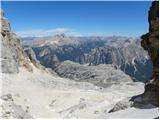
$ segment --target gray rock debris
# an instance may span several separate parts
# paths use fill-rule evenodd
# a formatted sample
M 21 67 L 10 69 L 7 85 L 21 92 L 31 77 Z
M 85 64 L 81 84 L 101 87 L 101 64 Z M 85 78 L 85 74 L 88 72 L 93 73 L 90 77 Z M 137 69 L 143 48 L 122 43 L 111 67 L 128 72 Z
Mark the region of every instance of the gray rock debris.
M 88 82 L 93 84 L 97 86 L 103 87 L 107 87 L 112 85 L 113 84 L 118 84 L 126 82 L 132 82 L 131 78 L 122 71 L 119 69 L 114 68 L 114 66 L 110 65 L 103 65 L 105 64 L 95 66 L 81 65 L 80 64 L 69 61 L 65 61 L 55 69 L 55 72 L 60 76 L 66 78 L 72 79 L 76 81 L 83 82 Z
M 115 112 L 117 111 L 126 109 L 133 106 L 133 101 L 130 101 L 129 99 L 125 99 L 121 101 L 120 101 L 114 105 L 114 106 L 111 110 L 110 109 L 108 113 Z
M 16 102 L 15 104 L 11 94 L 4 94 L 6 95 L 2 95 L 0 99 L 2 101 L 1 108 L 2 111 L 1 112 L 0 118 L 8 118 L 6 119 L 10 118 L 14 118 L 23 119 L 32 118 L 30 114 L 29 113 L 29 106 L 26 106 L 26 110 L 24 110 L 21 106 L 16 104 Z

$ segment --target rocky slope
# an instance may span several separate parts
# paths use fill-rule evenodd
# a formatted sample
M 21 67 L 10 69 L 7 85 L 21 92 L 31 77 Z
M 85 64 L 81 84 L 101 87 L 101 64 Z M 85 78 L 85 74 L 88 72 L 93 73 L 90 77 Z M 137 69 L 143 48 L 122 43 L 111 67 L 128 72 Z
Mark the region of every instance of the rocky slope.
M 145 87 L 145 91 L 142 98 L 144 102 L 151 103 L 155 105 L 159 106 L 159 1 L 154 1 L 153 3 L 152 1 L 152 6 L 150 7 L 149 14 L 149 19 L 148 17 L 149 25 L 149 32 L 142 36 L 142 40 L 143 39 L 141 43 L 145 50 L 147 50 L 152 60 L 153 64 L 153 70 L 152 79 Z
M 120 70 L 115 68 L 115 67 L 111 65 L 107 65 L 103 64 L 95 66 L 81 65 L 79 63 L 75 63 L 70 61 L 66 61 L 64 62 L 58 66 L 55 70 L 58 75 L 62 77 L 72 79 L 78 82 L 88 82 L 100 87 L 105 88 L 111 86 L 115 84 L 119 84 L 123 83 L 123 84 L 127 83 L 131 83 L 132 81 L 130 77 Z
M 32 117 L 29 112 L 29 107 L 27 106 L 26 105 L 24 110 L 20 105 L 18 105 L 16 104 L 11 94 L 4 94 L 6 95 L 2 95 L 0 100 L 3 104 L 1 106 L 2 108 L 0 116 L 3 118 L 12 118 L 27 119 L 32 118 Z
M 7 96 L 5 95 L 11 94 L 13 102 L 9 103 L 3 100 L 3 104 L 1 106 L 3 109 L 3 114 L 0 114 L 0 117 L 7 118 L 15 118 L 13 117 L 20 118 L 27 118 L 28 114 L 33 118 L 98 118 L 105 119 L 111 117 L 110 113 L 107 112 L 119 101 L 143 92 L 143 83 L 136 83 L 132 82 L 127 84 L 128 83 L 115 84 L 111 87 L 103 88 L 84 82 L 77 82 L 57 77 L 53 77 L 52 75 L 45 72 L 34 67 L 33 68 L 33 72 L 29 72 L 25 69 L 20 69 L 19 68 L 20 72 L 15 74 L 7 74 L 3 73 L 2 75 L 3 85 L 2 83 L 3 96 Z M 155 114 L 150 114 L 150 108 L 147 114 L 149 118 L 157 117 L 157 108 L 154 108 Z M 15 114 L 20 113 L 15 116 L 11 111 L 15 110 L 19 112 L 14 112 Z M 13 107 L 9 105 L 15 104 L 20 107 Z M 142 110 L 141 117 L 143 118 L 145 113 Z M 128 118 L 130 118 L 130 114 L 128 114 Z M 132 111 L 139 110 L 135 109 Z M 123 118 L 123 116 L 120 117 Z

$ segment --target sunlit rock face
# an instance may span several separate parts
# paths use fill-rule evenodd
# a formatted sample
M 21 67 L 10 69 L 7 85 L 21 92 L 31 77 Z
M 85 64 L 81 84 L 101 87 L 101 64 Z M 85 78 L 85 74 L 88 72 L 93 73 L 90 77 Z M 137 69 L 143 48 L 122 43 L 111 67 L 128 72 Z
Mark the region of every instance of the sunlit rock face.
M 23 49 L 20 41 L 17 37 L 15 33 L 13 33 L 9 23 L 8 19 L 4 17 L 4 13 L 1 9 L 0 23 L 1 21 L 1 38 L 0 42 L 1 48 L 1 53 L 0 57 L 1 63 L 2 72 L 5 73 L 18 73 L 19 71 L 19 67 L 23 67 L 27 69 L 27 70 L 31 72 L 33 69 L 31 63 L 36 67 L 39 68 L 43 68 L 37 60 L 33 50 L 28 48 L 27 47 L 24 51 Z
M 143 98 L 144 102 L 151 103 L 155 105 L 159 106 L 159 1 L 153 1 L 149 11 L 149 19 L 148 17 L 149 25 L 149 32 L 142 36 L 143 41 L 142 39 L 141 45 L 145 48 L 143 49 L 147 50 L 152 60 L 153 64 L 153 71 L 152 78 L 153 78 L 147 85 L 146 83 L 145 89 L 145 93 L 144 91 Z
M 1 62 L 2 72 L 5 73 L 17 73 L 19 71 L 18 67 L 21 66 L 25 67 L 28 71 L 32 71 L 32 67 L 29 64 L 29 62 L 27 58 L 24 53 L 23 48 L 22 50 L 21 44 L 19 39 L 17 39 L 16 34 L 13 33 L 11 29 L 9 21 L 4 16 L 4 14 L 2 10 L 1 11 L 0 21 L 1 23 L 1 38 L 0 42 L 1 48 L 1 58 L 0 56 Z

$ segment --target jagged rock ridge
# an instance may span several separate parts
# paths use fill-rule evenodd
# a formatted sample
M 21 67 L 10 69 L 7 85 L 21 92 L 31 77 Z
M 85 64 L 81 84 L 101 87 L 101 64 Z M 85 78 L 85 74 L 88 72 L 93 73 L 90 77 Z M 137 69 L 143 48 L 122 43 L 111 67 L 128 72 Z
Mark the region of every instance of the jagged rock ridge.
M 151 78 L 152 68 L 152 64 L 150 58 L 146 52 L 140 45 L 140 40 L 136 40 L 128 39 L 129 40 L 119 41 L 115 41 L 107 44 L 106 46 L 97 48 L 96 49 L 92 49 L 90 53 L 86 54 L 84 57 L 82 56 L 83 61 L 86 61 L 83 63 L 89 63 L 90 65 L 107 64 L 112 64 L 116 66 L 126 73 L 127 74 L 136 79 L 141 81 L 148 80 Z
M 104 45 L 104 41 L 100 40 L 96 38 L 96 41 L 94 37 L 92 38 L 85 38 L 85 40 L 83 40 L 84 38 L 69 37 L 64 35 L 55 35 L 57 36 L 41 38 L 34 39 L 29 41 L 25 40 L 23 42 L 24 47 L 28 46 L 32 48 L 36 54 L 37 59 L 39 60 L 41 64 L 47 67 L 49 67 L 53 69 L 57 67 L 61 61 L 62 62 L 68 60 L 79 62 L 78 57 L 82 55 L 87 52 L 88 53 L 92 48 L 96 48 Z M 88 41 L 93 41 L 91 42 Z M 64 44 L 61 44 L 62 43 Z

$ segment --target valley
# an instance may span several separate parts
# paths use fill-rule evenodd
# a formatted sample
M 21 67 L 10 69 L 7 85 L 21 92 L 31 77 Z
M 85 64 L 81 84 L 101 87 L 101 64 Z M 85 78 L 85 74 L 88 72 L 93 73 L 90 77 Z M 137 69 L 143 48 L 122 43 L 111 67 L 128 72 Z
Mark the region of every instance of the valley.
M 148 119 L 159 118 L 159 69 L 158 64 L 159 58 L 157 57 L 159 53 L 157 43 L 160 41 L 157 39 L 158 33 L 157 24 L 159 17 L 157 17 L 157 13 L 159 6 L 159 2 L 153 1 L 149 11 L 149 32 L 141 37 L 106 36 L 75 36 L 62 34 L 58 34 L 50 36 L 38 37 L 18 37 L 14 32 L 8 19 L 7 19 L 3 10 L 0 11 L 1 24 L 0 57 L 0 108 L 0 119 L 42 119 L 46 118 L 63 119 L 110 119 L 117 118 L 119 119 L 130 118 Z
M 149 56 L 147 52 L 141 47 L 140 43 L 141 39 L 139 38 L 130 38 L 118 36 L 102 37 L 71 37 L 67 36 L 63 35 L 57 35 L 52 37 L 42 38 L 35 38 L 32 40 L 28 40 L 26 37 L 22 42 L 24 49 L 28 47 L 33 49 L 35 53 L 37 58 L 40 62 L 41 64 L 54 70 L 59 65 L 63 62 L 67 60 L 68 60 L 82 64 L 88 64 L 88 66 L 95 66 L 101 64 L 111 64 L 125 72 L 125 73 L 129 75 L 136 81 L 143 81 L 148 80 L 151 78 L 153 66 Z

